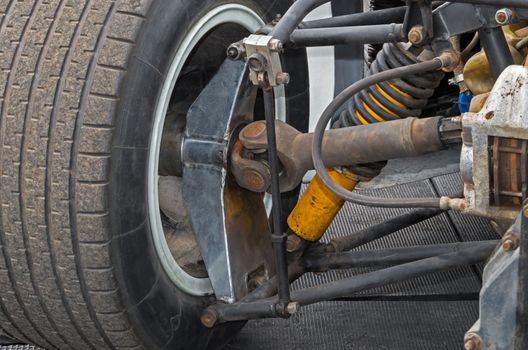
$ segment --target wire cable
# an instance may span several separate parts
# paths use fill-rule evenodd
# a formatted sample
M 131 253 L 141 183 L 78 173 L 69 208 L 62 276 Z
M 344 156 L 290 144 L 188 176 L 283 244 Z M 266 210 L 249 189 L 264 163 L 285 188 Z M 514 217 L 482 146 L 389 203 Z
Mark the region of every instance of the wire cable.
M 478 32 L 477 31 L 471 41 L 461 53 L 461 57 L 464 62 L 466 62 L 470 57 L 474 48 L 478 45 L 480 41 L 480 37 Z
M 416 198 L 400 199 L 378 198 L 365 196 L 346 190 L 335 183 L 328 174 L 322 158 L 322 142 L 326 127 L 340 107 L 358 93 L 367 88 L 375 84 L 395 79 L 400 79 L 409 75 L 417 75 L 433 71 L 438 70 L 444 67 L 444 62 L 439 57 L 432 60 L 381 72 L 370 76 L 355 83 L 347 88 L 334 99 L 324 111 L 315 128 L 312 150 L 313 163 L 318 175 L 323 182 L 333 193 L 346 200 L 360 205 L 376 207 L 388 207 L 407 208 L 412 207 L 437 208 L 441 208 L 441 198 Z
M 528 46 L 528 37 L 525 37 L 516 44 L 515 48 L 518 50 L 520 50 Z

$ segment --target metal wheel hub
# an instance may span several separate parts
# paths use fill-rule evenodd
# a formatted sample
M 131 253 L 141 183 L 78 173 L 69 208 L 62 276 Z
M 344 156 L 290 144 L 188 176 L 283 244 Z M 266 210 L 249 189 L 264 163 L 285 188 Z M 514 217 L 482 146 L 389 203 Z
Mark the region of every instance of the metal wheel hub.
M 185 130 L 187 109 L 214 74 L 225 57 L 225 49 L 233 40 L 237 40 L 261 27 L 264 23 L 258 14 L 249 8 L 238 4 L 225 4 L 209 11 L 189 30 L 175 54 L 160 95 L 158 105 L 155 111 L 148 166 L 148 202 L 151 230 L 157 253 L 164 270 L 177 287 L 190 294 L 200 296 L 213 294 L 213 287 L 207 275 L 195 236 L 193 226 L 189 220 L 182 192 L 185 178 L 182 171 L 182 163 L 180 157 L 183 134 Z M 211 70 L 201 69 L 205 66 Z

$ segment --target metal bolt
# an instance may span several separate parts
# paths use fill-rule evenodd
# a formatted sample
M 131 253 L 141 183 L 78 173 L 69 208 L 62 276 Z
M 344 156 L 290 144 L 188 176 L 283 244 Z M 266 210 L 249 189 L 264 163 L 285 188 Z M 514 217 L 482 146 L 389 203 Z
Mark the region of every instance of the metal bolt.
M 285 84 L 286 85 L 290 82 L 290 78 L 289 74 L 284 72 L 281 72 L 277 74 L 276 79 L 277 84 L 281 85 Z
M 298 312 L 300 308 L 300 304 L 297 302 L 290 302 L 286 307 L 286 312 L 291 315 L 292 315 Z
M 277 39 L 271 39 L 269 43 L 269 48 L 271 51 L 280 52 L 283 50 L 283 45 L 281 41 Z
M 294 234 L 288 236 L 286 243 L 286 248 L 287 252 L 295 252 L 299 250 L 300 250 L 303 245 L 303 240 L 298 236 Z
M 461 57 L 460 54 L 453 50 L 446 50 L 442 52 L 438 58 L 442 61 L 442 70 L 445 72 L 452 72 L 456 70 L 456 69 L 459 65 L 461 61 Z
M 516 235 L 511 232 L 507 232 L 503 238 L 502 241 L 502 249 L 507 252 L 515 250 L 519 245 L 519 239 Z
M 464 349 L 467 350 L 478 350 L 482 349 L 483 342 L 480 336 L 479 336 L 475 334 L 471 334 L 466 336 L 464 343 Z
M 266 130 L 266 126 L 264 122 L 254 122 L 256 123 L 252 123 L 247 126 L 242 130 L 241 135 L 243 138 L 252 139 L 257 139 L 262 136 L 265 132 Z
M 474 340 L 473 339 L 469 339 L 465 341 L 464 345 L 464 349 L 467 350 L 475 350 L 476 348 L 476 344 Z
M 424 39 L 425 39 L 424 30 L 423 26 L 419 25 L 415 26 L 409 31 L 408 38 L 411 43 L 415 45 L 419 45 L 419 44 L 423 43 Z
M 227 52 L 226 51 L 228 57 L 233 60 L 238 60 L 242 58 L 245 53 L 245 49 L 238 43 L 233 43 L 228 47 Z
M 514 17 L 514 14 L 512 10 L 508 8 L 504 8 L 497 11 L 495 17 L 496 22 L 501 25 L 505 25 L 511 23 Z
M 256 72 L 264 72 L 267 66 L 267 61 L 265 57 L 262 54 L 258 53 L 253 53 L 248 59 L 248 64 L 251 70 L 255 71 Z
M 502 247 L 504 251 L 510 251 L 515 249 L 515 244 L 513 240 L 509 239 L 507 239 L 502 243 Z
M 263 285 L 267 280 L 265 276 L 257 276 L 248 281 L 247 288 L 248 288 L 248 292 L 251 292 Z
M 245 169 L 243 173 L 242 177 L 245 187 L 255 192 L 265 192 L 267 189 L 267 183 L 265 177 L 257 171 L 253 169 Z
M 211 328 L 215 326 L 217 321 L 218 321 L 218 316 L 217 312 L 213 309 L 206 309 L 202 314 L 200 318 L 201 321 L 203 325 L 209 328 Z

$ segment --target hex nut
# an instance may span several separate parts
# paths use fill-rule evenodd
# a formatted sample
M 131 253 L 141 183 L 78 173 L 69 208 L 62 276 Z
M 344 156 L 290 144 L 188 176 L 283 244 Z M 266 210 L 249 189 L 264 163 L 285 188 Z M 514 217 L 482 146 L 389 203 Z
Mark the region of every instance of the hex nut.
M 218 315 L 215 310 L 211 309 L 206 309 L 202 314 L 200 318 L 201 321 L 203 325 L 209 328 L 211 328 L 215 326 L 217 321 L 218 321 Z
M 423 26 L 419 25 L 418 25 L 416 26 L 415 26 L 409 31 L 408 38 L 411 43 L 415 45 L 419 45 L 419 44 L 423 43 L 424 39 L 425 39 Z
M 502 244 L 501 245 L 503 250 L 507 252 L 515 250 L 519 245 L 519 239 L 516 235 L 511 232 L 507 232 L 503 238 L 502 240 Z
M 241 136 L 247 139 L 257 139 L 261 137 L 266 131 L 266 127 L 265 123 L 261 122 L 255 122 L 250 124 L 245 127 L 244 128 L 241 133 Z
M 300 304 L 297 302 L 290 302 L 286 307 L 286 312 L 291 315 L 292 315 L 298 312 L 300 308 Z
M 282 52 L 283 48 L 283 45 L 281 41 L 277 39 L 272 39 L 269 43 L 269 48 L 271 51 L 278 52 Z
M 509 239 L 507 239 L 502 243 L 502 247 L 504 251 L 511 251 L 515 249 L 515 244 L 513 240 Z
M 505 25 L 511 23 L 513 19 L 514 15 L 513 11 L 508 8 L 504 8 L 497 11 L 495 17 L 496 22 L 501 25 Z
M 289 84 L 290 80 L 290 76 L 289 74 L 284 72 L 281 72 L 277 74 L 276 79 L 277 84 L 282 85 L 284 84 L 285 85 Z
M 242 178 L 245 186 L 248 189 L 255 192 L 263 192 L 267 190 L 266 180 L 263 175 L 258 172 L 258 171 L 254 169 L 246 168 L 243 172 Z
M 231 59 L 234 60 L 239 60 L 243 58 L 244 55 L 245 57 L 246 51 L 245 53 L 245 48 L 237 42 L 230 45 L 226 51 L 227 56 Z
M 473 339 L 469 339 L 465 341 L 464 345 L 464 349 L 467 350 L 475 350 L 476 348 L 476 344 Z
M 288 236 L 286 243 L 286 248 L 287 252 L 294 252 L 299 251 L 303 244 L 303 242 L 302 238 L 301 238 L 295 234 L 293 234 Z
M 467 350 L 481 350 L 483 346 L 483 342 L 481 337 L 476 334 L 470 334 L 465 337 L 464 344 L 464 349 Z

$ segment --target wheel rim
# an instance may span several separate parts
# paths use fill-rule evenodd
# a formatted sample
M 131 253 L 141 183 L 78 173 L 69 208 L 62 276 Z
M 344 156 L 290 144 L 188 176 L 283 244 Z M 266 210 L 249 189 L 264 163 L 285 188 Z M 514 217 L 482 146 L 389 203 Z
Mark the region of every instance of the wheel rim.
M 158 182 L 159 177 L 158 173 L 161 142 L 166 116 L 173 93 L 181 72 L 194 49 L 203 38 L 213 32 L 215 28 L 225 24 L 235 24 L 248 32 L 254 32 L 265 24 L 263 20 L 250 8 L 237 4 L 226 4 L 213 9 L 205 14 L 189 31 L 183 40 L 173 59 L 161 91 L 155 111 L 153 129 L 150 144 L 148 167 L 148 199 L 149 219 L 155 248 L 160 262 L 171 281 L 180 289 L 192 295 L 203 296 L 213 294 L 213 290 L 209 279 L 195 277 L 186 272 L 177 262 L 168 246 L 164 231 L 160 212 Z M 284 89 L 277 91 L 276 111 L 278 116 L 285 116 Z

